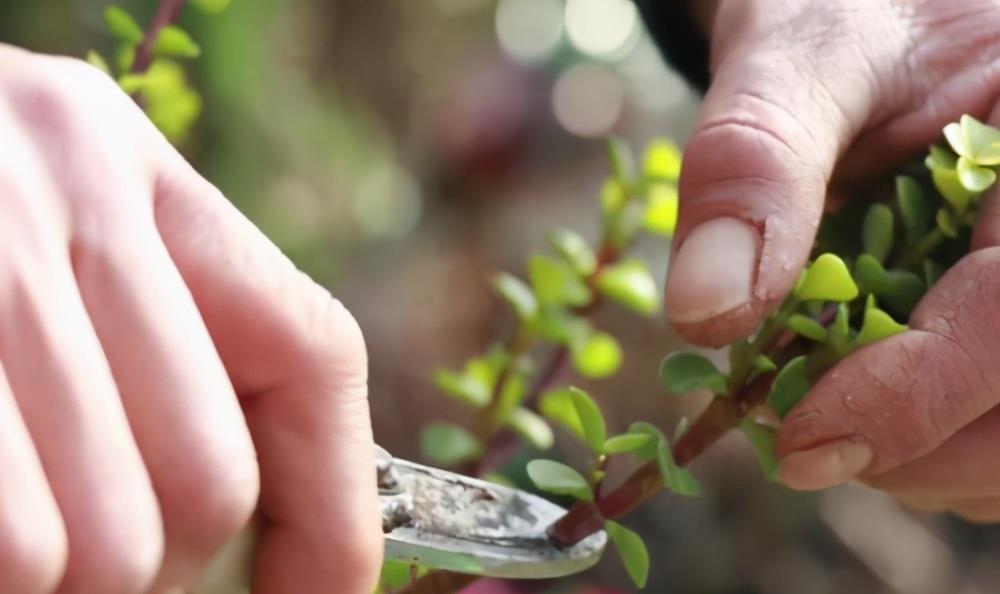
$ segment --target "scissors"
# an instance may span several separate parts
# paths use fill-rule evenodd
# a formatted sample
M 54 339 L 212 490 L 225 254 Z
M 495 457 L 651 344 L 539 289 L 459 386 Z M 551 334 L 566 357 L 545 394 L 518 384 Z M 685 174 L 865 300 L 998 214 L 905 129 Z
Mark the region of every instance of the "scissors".
M 431 568 L 482 576 L 523 579 L 560 577 L 586 570 L 598 562 L 606 545 L 607 537 L 603 531 L 593 534 L 573 546 L 562 548 L 555 546 L 546 534 L 546 529 L 566 513 L 564 509 L 544 499 L 516 489 L 395 458 L 383 449 L 377 448 L 377 471 L 382 513 L 386 557 Z

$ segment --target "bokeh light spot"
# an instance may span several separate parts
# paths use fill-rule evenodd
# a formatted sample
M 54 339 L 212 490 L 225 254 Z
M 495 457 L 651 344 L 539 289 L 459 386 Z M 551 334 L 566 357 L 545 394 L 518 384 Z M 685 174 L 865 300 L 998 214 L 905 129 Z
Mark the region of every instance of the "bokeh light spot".
M 585 137 L 601 136 L 609 133 L 620 117 L 624 105 L 625 91 L 622 82 L 605 66 L 592 63 L 575 65 L 563 72 L 557 80 L 553 89 L 552 104 L 555 117 L 564 128 L 574 134 Z
M 633 44 L 638 35 L 638 18 L 636 8 L 630 0 L 567 0 L 565 10 L 565 18 L 567 33 L 572 44 L 580 51 L 591 56 L 603 58 L 612 58 L 620 55 Z
M 535 64 L 545 61 L 556 49 L 562 39 L 563 21 L 563 12 L 562 3 L 557 0 L 500 0 L 497 5 L 495 21 L 496 34 L 501 47 L 514 59 L 522 63 Z

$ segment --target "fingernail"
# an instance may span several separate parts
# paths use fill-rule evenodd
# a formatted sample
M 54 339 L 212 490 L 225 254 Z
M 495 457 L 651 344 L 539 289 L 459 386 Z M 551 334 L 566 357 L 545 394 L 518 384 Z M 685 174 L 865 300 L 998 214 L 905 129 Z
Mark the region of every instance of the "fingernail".
M 683 323 L 701 322 L 736 308 L 750 301 L 756 271 L 761 239 L 756 228 L 738 219 L 726 217 L 703 222 L 689 233 L 671 263 L 666 292 L 667 315 L 671 321 Z
M 795 452 L 785 456 L 779 465 L 777 473 L 780 481 L 791 488 L 799 490 L 819 490 L 839 485 L 847 482 L 858 475 L 869 466 L 873 458 L 873 451 L 869 442 L 863 437 L 855 436 L 826 444 L 807 450 Z

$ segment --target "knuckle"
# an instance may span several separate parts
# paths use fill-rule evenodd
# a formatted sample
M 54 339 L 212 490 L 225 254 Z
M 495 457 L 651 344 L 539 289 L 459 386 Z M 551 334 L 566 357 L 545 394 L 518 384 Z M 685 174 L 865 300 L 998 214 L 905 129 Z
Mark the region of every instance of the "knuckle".
M 185 546 L 214 550 L 247 524 L 257 504 L 259 493 L 259 469 L 252 447 L 248 444 L 232 451 L 211 453 L 202 452 L 192 457 L 193 462 L 165 479 L 161 491 L 161 499 L 165 512 L 165 522 L 169 533 L 183 542 Z
M 340 388 L 358 388 L 357 392 L 364 393 L 363 387 L 367 384 L 367 358 L 365 341 L 358 322 L 345 306 L 325 289 L 308 278 L 304 273 L 296 272 L 300 276 L 302 295 L 300 314 L 301 343 L 303 358 L 312 370 L 332 379 Z
M 54 591 L 62 577 L 66 567 L 68 546 L 65 532 L 57 518 L 52 521 L 36 522 L 29 526 L 8 526 L 0 531 L 0 592 L 16 592 L 20 594 L 45 594 Z

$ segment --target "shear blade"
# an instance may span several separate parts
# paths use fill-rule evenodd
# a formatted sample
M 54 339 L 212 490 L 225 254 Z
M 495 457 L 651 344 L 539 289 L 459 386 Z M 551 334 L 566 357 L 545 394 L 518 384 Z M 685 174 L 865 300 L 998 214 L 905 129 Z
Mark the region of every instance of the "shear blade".
M 606 533 L 599 532 L 570 547 L 558 549 L 547 537 L 546 528 L 566 513 L 564 509 L 541 498 L 518 490 L 395 458 L 392 468 L 396 487 L 393 494 L 382 494 L 386 557 L 433 568 L 478 575 L 508 578 L 554 578 L 580 572 L 598 563 L 606 544 Z

